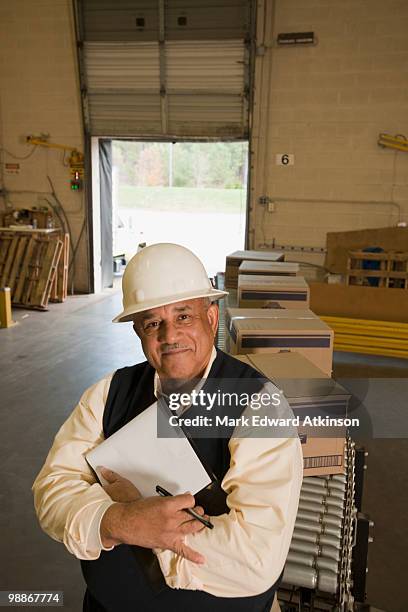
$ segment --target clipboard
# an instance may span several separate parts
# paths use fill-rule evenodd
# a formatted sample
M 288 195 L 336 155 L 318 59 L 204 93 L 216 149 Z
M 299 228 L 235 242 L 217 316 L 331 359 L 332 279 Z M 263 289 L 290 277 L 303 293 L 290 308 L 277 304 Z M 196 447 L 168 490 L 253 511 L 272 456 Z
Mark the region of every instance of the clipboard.
M 157 437 L 157 411 L 168 409 L 162 402 L 155 402 L 123 427 L 92 450 L 86 456 L 86 460 L 95 472 L 101 484 L 107 484 L 100 471 L 102 466 L 112 470 L 131 481 L 138 489 L 143 497 L 157 496 L 155 488 L 158 483 L 174 495 L 181 494 L 189 491 L 194 495 L 214 482 L 214 478 L 202 463 L 189 439 L 180 427 L 175 426 L 174 431 L 177 437 L 161 438 Z

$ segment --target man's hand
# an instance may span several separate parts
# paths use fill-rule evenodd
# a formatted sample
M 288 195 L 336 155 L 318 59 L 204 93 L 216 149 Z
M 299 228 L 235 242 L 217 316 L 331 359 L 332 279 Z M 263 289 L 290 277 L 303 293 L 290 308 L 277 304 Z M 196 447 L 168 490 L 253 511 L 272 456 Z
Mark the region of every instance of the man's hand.
M 142 498 L 141 494 L 134 484 L 132 482 L 109 469 L 102 467 L 101 469 L 101 473 L 105 480 L 109 483 L 103 486 L 104 490 L 106 491 L 113 501 L 120 502 L 131 502 Z
M 190 494 L 179 495 L 165 498 L 158 497 L 142 498 L 140 492 L 131 482 L 112 471 L 102 468 L 101 473 L 108 483 L 104 488 L 113 500 L 117 502 L 108 508 L 101 521 L 100 531 L 102 543 L 106 548 L 123 543 L 136 545 L 149 548 L 169 549 L 195 563 L 205 563 L 204 557 L 184 544 L 184 535 L 201 531 L 204 527 L 199 521 L 190 518 L 188 514 L 183 511 L 187 508 L 193 508 L 199 515 L 204 515 L 204 510 L 200 507 L 195 505 L 194 497 Z

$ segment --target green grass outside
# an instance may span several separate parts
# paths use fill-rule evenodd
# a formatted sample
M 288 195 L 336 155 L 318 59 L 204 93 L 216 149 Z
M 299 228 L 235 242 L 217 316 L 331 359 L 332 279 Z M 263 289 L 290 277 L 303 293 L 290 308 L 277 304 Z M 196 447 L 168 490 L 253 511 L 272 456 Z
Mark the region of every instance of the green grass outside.
M 235 213 L 244 212 L 246 205 L 246 190 L 240 189 L 229 189 L 169 187 L 136 187 L 122 184 L 119 188 L 119 195 L 118 200 L 120 208 L 148 209 L 155 211 L 204 212 Z

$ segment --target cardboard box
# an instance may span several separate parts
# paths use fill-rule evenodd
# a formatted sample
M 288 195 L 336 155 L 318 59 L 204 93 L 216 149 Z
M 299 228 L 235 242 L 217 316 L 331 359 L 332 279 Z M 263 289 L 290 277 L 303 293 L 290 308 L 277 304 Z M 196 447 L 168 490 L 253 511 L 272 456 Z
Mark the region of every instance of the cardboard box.
M 327 376 L 301 355 L 294 353 L 279 353 L 275 354 L 257 354 L 235 355 L 238 359 L 253 366 L 280 388 L 283 392 L 295 415 L 310 414 L 317 412 L 322 415 L 333 416 L 333 409 L 337 417 L 346 417 L 350 395 L 343 387 Z M 304 461 L 304 476 L 315 476 L 344 473 L 344 464 L 345 430 L 341 432 L 343 437 L 321 437 L 322 431 L 315 431 L 311 428 L 298 427 L 301 442 Z
M 269 319 L 273 318 L 286 319 L 292 319 L 295 314 L 297 319 L 314 319 L 318 318 L 316 314 L 309 309 L 301 310 L 296 310 L 296 314 L 292 309 L 272 309 L 250 308 L 240 308 L 228 305 L 225 310 L 225 318 L 226 340 L 228 345 L 228 339 L 231 333 L 231 324 L 233 319 L 255 319 L 264 318 Z M 226 352 L 230 352 L 229 347 Z
M 345 437 L 339 438 L 325 438 L 309 437 L 300 431 L 299 436 L 302 444 L 302 448 L 304 463 L 304 468 L 303 472 L 304 476 L 318 476 L 344 473 L 345 469 L 344 460 L 344 452 L 346 440 Z
M 299 272 L 299 264 L 290 262 L 279 262 L 243 260 L 239 267 L 239 274 L 254 275 L 262 275 L 277 276 L 281 275 L 286 276 L 296 276 Z
M 320 379 L 329 378 L 326 374 L 301 354 L 292 352 L 282 352 L 280 353 L 257 353 L 234 355 L 234 357 L 250 365 L 268 378 L 273 381 L 283 379 Z
M 225 282 L 225 288 L 237 288 L 239 267 L 244 260 L 276 262 L 284 260 L 284 254 L 281 252 L 244 250 L 242 251 L 235 251 L 226 257 Z
M 277 276 L 255 275 L 245 275 L 239 274 L 238 285 L 238 301 L 239 307 L 246 308 L 275 308 L 304 309 L 309 307 L 309 287 L 303 277 L 297 276 Z
M 291 319 L 296 318 L 301 320 L 308 319 L 315 320 L 319 318 L 313 311 L 307 308 L 294 311 L 290 309 L 276 309 L 254 308 L 249 308 L 227 307 L 225 313 L 225 319 L 227 330 L 229 330 L 233 319 Z
M 311 311 L 268 309 L 252 312 L 257 309 L 226 309 L 226 350 L 233 355 L 237 354 L 258 353 L 298 352 L 308 359 L 330 377 L 332 369 L 333 343 L 333 331 Z

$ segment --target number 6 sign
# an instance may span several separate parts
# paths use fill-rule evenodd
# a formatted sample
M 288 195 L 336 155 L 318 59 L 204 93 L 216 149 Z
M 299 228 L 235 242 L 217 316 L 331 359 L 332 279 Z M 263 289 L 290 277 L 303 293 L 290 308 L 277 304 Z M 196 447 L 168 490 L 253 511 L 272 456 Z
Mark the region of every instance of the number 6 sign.
M 289 165 L 294 165 L 294 155 L 292 154 L 285 153 L 283 154 L 277 154 L 276 157 L 276 165 L 288 166 Z

